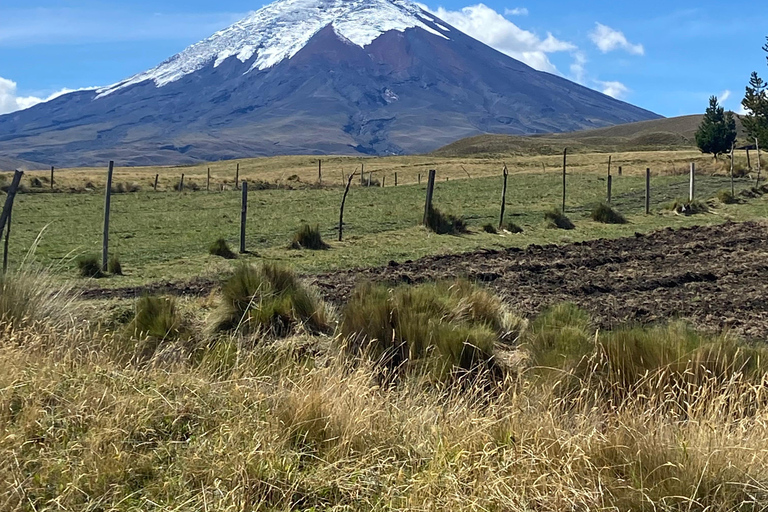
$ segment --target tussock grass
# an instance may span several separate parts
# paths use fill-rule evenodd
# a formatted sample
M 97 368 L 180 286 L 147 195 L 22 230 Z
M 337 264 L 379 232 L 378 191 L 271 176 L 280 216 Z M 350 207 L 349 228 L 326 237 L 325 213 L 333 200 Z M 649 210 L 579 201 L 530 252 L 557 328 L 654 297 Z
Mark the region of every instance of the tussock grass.
M 15 329 L 45 326 L 56 329 L 71 325 L 79 308 L 76 302 L 78 295 L 71 286 L 55 282 L 47 271 L 24 266 L 19 271 L 6 274 L 0 273 L 0 327 Z
M 330 322 L 329 316 L 323 303 L 316 295 L 300 282 L 293 272 L 276 264 L 266 263 L 258 267 L 247 264 L 239 265 L 232 276 L 223 284 L 221 303 L 211 318 L 211 328 L 215 331 L 259 332 L 278 337 L 285 336 L 297 329 L 304 329 L 311 332 L 323 332 L 328 330 Z
M 221 257 L 225 259 L 237 259 L 237 254 L 232 251 L 229 246 L 226 240 L 222 238 L 219 238 L 213 243 L 209 246 L 209 254 Z
M 123 272 L 122 265 L 119 256 L 116 254 L 111 254 L 108 260 L 108 272 L 113 275 L 123 276 Z
M 308 224 L 303 224 L 295 234 L 292 242 L 290 246 L 293 249 L 326 250 L 330 248 L 328 244 L 324 242 L 318 225 L 312 226 Z
M 490 234 L 497 234 L 498 232 L 496 228 L 493 224 L 489 223 L 488 223 L 483 226 L 483 231 Z
M 723 204 L 734 204 L 738 202 L 738 199 L 728 190 L 720 190 L 717 194 L 718 200 Z
M 372 358 L 391 371 L 408 370 L 422 371 L 438 380 L 444 380 L 456 372 L 462 372 L 493 369 L 494 344 L 502 334 L 504 313 L 501 302 L 490 293 L 465 281 L 457 281 L 452 283 L 437 283 L 414 286 L 401 286 L 393 289 L 368 283 L 358 286 L 343 311 L 341 331 L 348 352 L 358 356 L 362 355 Z
M 619 212 L 606 203 L 600 203 L 594 207 L 591 213 L 591 219 L 597 222 L 608 224 L 626 224 L 627 222 L 626 218 Z
M 708 213 L 710 210 L 708 205 L 702 201 L 694 199 L 693 201 L 679 199 L 670 204 L 669 209 L 674 213 L 688 216 L 703 213 Z
M 134 317 L 127 326 L 127 331 L 132 338 L 139 341 L 134 355 L 143 360 L 151 358 L 164 343 L 189 337 L 188 329 L 185 325 L 174 298 L 170 297 L 144 296 L 136 301 Z
M 523 228 L 512 222 L 508 222 L 503 225 L 502 229 L 511 233 L 516 234 L 522 233 L 524 232 Z
M 83 255 L 78 257 L 76 261 L 80 275 L 87 278 L 98 278 L 103 277 L 100 258 L 95 255 Z
M 571 220 L 560 210 L 556 208 L 552 208 L 544 213 L 545 222 L 548 227 L 567 230 L 575 229 L 575 226 Z
M 454 216 L 449 214 L 445 214 L 436 208 L 430 206 L 426 219 L 426 227 L 437 234 L 461 234 L 467 232 L 467 228 L 466 223 L 463 218 Z

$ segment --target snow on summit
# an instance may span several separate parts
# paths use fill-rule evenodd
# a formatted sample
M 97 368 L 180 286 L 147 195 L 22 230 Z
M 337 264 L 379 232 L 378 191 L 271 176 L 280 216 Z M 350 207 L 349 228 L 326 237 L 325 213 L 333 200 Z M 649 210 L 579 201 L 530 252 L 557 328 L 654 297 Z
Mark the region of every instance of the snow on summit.
M 254 12 L 244 19 L 204 40 L 191 46 L 153 69 L 136 75 L 120 83 L 99 90 L 99 98 L 129 86 L 151 80 L 159 87 L 169 84 L 197 71 L 212 62 L 216 67 L 232 56 L 244 63 L 255 57 L 249 71 L 267 69 L 296 54 L 319 31 L 330 24 L 341 38 L 361 47 L 366 46 L 382 34 L 391 30 L 403 31 L 409 28 L 417 27 L 436 35 L 448 39 L 445 35 L 424 23 L 425 20 L 434 23 L 432 16 L 408 0 L 279 0 Z

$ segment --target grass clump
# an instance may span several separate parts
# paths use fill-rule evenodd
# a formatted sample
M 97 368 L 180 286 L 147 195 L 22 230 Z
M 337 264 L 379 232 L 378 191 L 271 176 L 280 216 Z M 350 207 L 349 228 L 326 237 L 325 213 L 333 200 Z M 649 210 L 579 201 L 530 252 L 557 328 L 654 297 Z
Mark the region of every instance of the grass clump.
M 209 254 L 221 257 L 225 259 L 236 259 L 237 255 L 231 250 L 226 240 L 222 238 L 220 238 L 210 245 L 209 250 Z
M 502 229 L 509 232 L 509 233 L 516 234 L 523 233 L 523 228 L 512 222 L 506 222 L 502 227 Z
M 75 303 L 77 296 L 69 286 L 56 284 L 46 271 L 24 267 L 19 271 L 6 274 L 0 273 L 0 325 L 8 326 L 14 329 L 39 325 L 45 325 L 59 327 L 70 324 L 76 308 Z
M 544 219 L 548 226 L 548 227 L 560 229 L 569 230 L 575 229 L 575 226 L 571 220 L 560 210 L 556 208 L 552 208 L 544 213 Z
M 466 223 L 463 218 L 449 214 L 445 214 L 436 208 L 430 206 L 426 218 L 426 227 L 437 234 L 461 234 L 467 232 L 467 228 Z
M 134 319 L 128 324 L 128 331 L 134 339 L 139 340 L 139 344 L 136 348 L 136 355 L 141 359 L 147 359 L 153 356 L 161 345 L 168 341 L 181 339 L 188 336 L 174 298 L 151 296 L 143 296 L 136 302 Z
M 438 381 L 458 372 L 493 369 L 494 346 L 503 329 L 503 308 L 498 298 L 484 290 L 465 281 L 457 281 L 452 283 L 434 283 L 411 286 L 405 285 L 390 289 L 385 286 L 366 283 L 357 287 L 343 312 L 341 331 L 348 352 L 357 356 L 363 355 L 371 358 L 389 371 L 420 370 Z
M 728 190 L 720 190 L 717 194 L 718 200 L 723 204 L 734 204 L 738 202 L 737 198 Z
M 108 260 L 108 272 L 113 275 L 122 276 L 123 272 L 122 265 L 119 256 L 116 254 L 112 254 Z
M 591 213 L 591 219 L 594 221 L 607 224 L 626 224 L 627 222 L 626 218 L 619 212 L 614 209 L 609 205 L 605 203 L 600 203 L 594 207 Z
M 594 352 L 594 332 L 589 315 L 573 303 L 562 303 L 548 309 L 534 319 L 529 328 L 526 337 L 526 345 L 529 351 L 533 365 L 542 368 L 570 369 L 582 359 Z
M 99 278 L 103 277 L 101 263 L 97 255 L 83 255 L 78 257 L 76 261 L 80 275 L 87 278 Z
M 285 336 L 298 328 L 302 328 L 312 332 L 326 332 L 329 327 L 329 318 L 324 306 L 319 298 L 300 282 L 293 272 L 276 264 L 266 263 L 260 267 L 244 264 L 237 267 L 233 276 L 223 284 L 221 292 L 222 298 L 220 305 L 213 315 L 211 326 L 214 331 L 260 332 L 278 337 Z
M 318 225 L 312 226 L 308 224 L 303 224 L 295 234 L 290 247 L 292 249 L 325 250 L 331 248 L 328 244 L 324 242 Z
M 693 199 L 693 201 L 687 200 L 675 200 L 670 206 L 670 210 L 677 214 L 686 216 L 709 212 L 709 207 L 705 202 Z
M 484 232 L 491 234 L 498 234 L 498 232 L 494 225 L 490 223 L 486 223 L 482 228 Z

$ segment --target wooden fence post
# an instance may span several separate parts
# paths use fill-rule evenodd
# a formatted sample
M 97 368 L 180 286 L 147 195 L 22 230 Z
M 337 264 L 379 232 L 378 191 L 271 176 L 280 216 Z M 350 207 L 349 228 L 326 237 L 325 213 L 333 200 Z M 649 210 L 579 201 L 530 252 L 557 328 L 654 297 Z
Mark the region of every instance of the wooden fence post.
M 322 184 L 322 161 L 320 158 L 318 161 L 318 182 L 321 186 Z
M 154 182 L 154 191 L 156 192 L 157 190 L 159 175 L 160 174 L 156 174 Z
M 427 185 L 425 207 L 423 222 L 423 225 L 427 226 L 427 220 L 430 212 L 432 208 L 432 203 L 436 174 L 436 170 L 429 170 L 428 184 Z
M 245 255 L 246 251 L 246 224 L 247 212 L 248 190 L 247 181 L 243 180 L 242 185 L 241 219 L 240 238 L 240 253 Z
M 364 163 L 362 163 L 361 166 L 361 172 L 360 185 L 363 186 L 365 185 L 365 178 Z
M 13 178 L 11 184 L 8 189 L 4 206 L 1 214 L 0 215 L 0 238 L 8 225 L 8 233 L 5 240 L 6 252 L 7 254 L 8 240 L 10 232 L 11 213 L 14 201 L 23 173 L 22 171 L 16 170 Z
M 54 188 L 54 173 L 55 167 L 53 166 L 51 166 L 50 177 L 50 187 L 52 191 Z
M 418 183 L 420 186 L 421 182 L 421 173 L 418 173 Z
M 761 155 L 760 151 L 759 142 L 757 138 L 755 138 L 756 149 L 757 153 L 757 175 L 756 186 L 759 187 L 761 168 Z
M 382 178 L 382 182 L 381 187 L 384 188 L 385 186 L 385 182 L 386 178 L 385 174 Z
M 12 205 L 8 215 L 6 227 L 6 231 L 4 244 L 3 261 L 3 266 L 2 270 L 3 274 L 7 274 L 8 260 L 9 244 L 9 240 L 11 232 L 12 214 Z
M 618 169 L 618 176 L 622 176 L 622 166 L 619 166 Z
M 691 162 L 690 167 L 689 190 L 689 202 L 693 202 L 695 197 L 695 164 Z
M 182 192 L 184 188 L 184 182 L 185 174 L 183 173 L 182 172 L 181 177 L 178 190 L 180 191 L 178 192 Z
M 563 184 L 562 191 L 562 212 L 565 213 L 566 207 L 566 179 L 567 157 L 567 147 L 563 153 L 563 165 L 562 186 Z
M 750 157 L 749 148 L 746 148 L 747 166 L 748 170 L 752 170 Z
M 356 171 L 349 175 L 346 185 L 341 204 L 340 209 L 338 236 L 338 241 L 341 242 L 343 237 L 343 223 L 344 209 L 347 196 L 349 192 L 350 187 Z
M 398 186 L 398 175 L 396 171 L 394 174 L 394 185 L 395 187 Z
M 734 144 L 736 143 L 732 142 L 730 154 L 730 177 L 731 191 L 731 195 L 735 198 L 734 175 Z
M 211 176 L 210 171 L 210 167 L 208 167 L 207 170 L 207 178 L 206 191 L 210 191 L 210 180 Z
M 646 215 L 650 213 L 650 168 L 646 169 L 645 192 L 645 211 Z
M 607 202 L 610 206 L 612 199 L 612 175 L 609 174 L 607 177 Z
M 499 229 L 502 229 L 504 224 L 504 219 L 506 202 L 506 198 L 508 175 L 508 169 L 505 163 L 504 165 L 503 172 L 503 185 L 501 199 L 501 207 L 500 214 Z
M 111 188 L 113 172 L 114 162 L 110 160 L 109 165 L 105 195 L 104 219 L 103 228 L 102 261 L 102 271 L 106 272 L 108 268 L 108 257 L 109 235 L 110 210 L 111 198 Z
M 238 162 L 236 169 L 235 187 L 236 191 L 238 189 L 239 179 L 240 164 Z

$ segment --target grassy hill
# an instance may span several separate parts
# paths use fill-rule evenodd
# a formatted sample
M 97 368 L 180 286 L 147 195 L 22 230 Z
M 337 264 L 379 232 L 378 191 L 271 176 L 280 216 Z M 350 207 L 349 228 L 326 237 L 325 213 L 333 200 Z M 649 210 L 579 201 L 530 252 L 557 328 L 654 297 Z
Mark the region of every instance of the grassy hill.
M 434 152 L 434 155 L 443 157 L 497 154 L 542 154 L 546 155 L 559 153 L 566 147 L 573 152 L 604 152 L 658 150 L 689 149 L 695 147 L 694 135 L 704 115 L 689 115 L 613 126 L 604 128 L 574 132 L 531 136 L 481 135 L 459 140 Z M 740 121 L 737 117 L 737 128 L 741 137 L 743 130 Z

